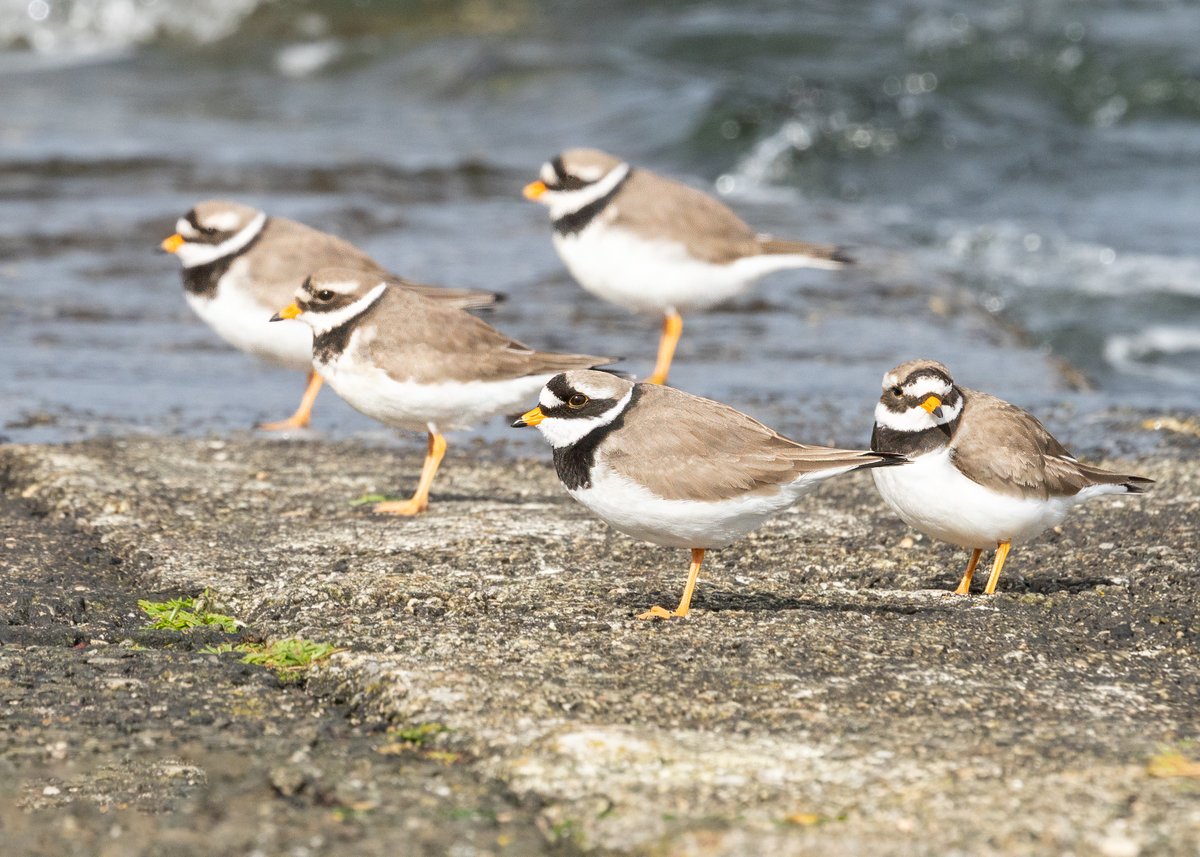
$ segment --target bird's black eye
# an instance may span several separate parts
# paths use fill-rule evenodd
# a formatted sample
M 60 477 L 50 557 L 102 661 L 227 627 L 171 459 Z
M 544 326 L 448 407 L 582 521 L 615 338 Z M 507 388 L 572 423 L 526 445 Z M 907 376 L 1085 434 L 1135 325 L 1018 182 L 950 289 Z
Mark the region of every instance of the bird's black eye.
M 326 289 L 318 292 L 316 296 L 320 301 L 326 302 L 332 300 L 334 296 L 334 292 L 330 290 Z
M 902 395 L 903 391 L 900 386 L 893 386 L 890 391 L 894 396 L 899 397 Z
M 572 409 L 581 409 L 588 403 L 589 399 L 586 395 L 579 393 L 575 393 L 568 401 L 568 406 Z

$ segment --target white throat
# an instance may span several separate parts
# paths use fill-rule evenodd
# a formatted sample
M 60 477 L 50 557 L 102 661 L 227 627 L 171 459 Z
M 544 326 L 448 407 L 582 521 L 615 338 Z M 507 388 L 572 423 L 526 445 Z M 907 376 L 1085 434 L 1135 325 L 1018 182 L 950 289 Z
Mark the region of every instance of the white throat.
M 311 327 L 315 336 L 319 336 L 339 327 L 369 309 L 376 301 L 380 299 L 389 286 L 386 282 L 381 282 L 365 295 L 349 305 L 338 310 L 322 312 L 307 311 L 296 317 Z
M 631 388 L 615 405 L 603 414 L 585 419 L 572 419 L 548 417 L 538 424 L 537 428 L 555 449 L 564 448 L 576 443 L 595 430 L 611 423 L 628 407 L 633 392 Z M 547 393 L 544 391 L 541 402 L 545 405 Z M 557 399 L 550 394 L 551 398 Z
M 574 213 L 611 192 L 630 173 L 630 164 L 622 163 L 613 169 L 602 179 L 581 189 L 569 191 L 548 191 L 545 195 L 549 204 L 551 219 L 556 220 L 564 216 Z
M 251 242 L 263 229 L 266 219 L 266 212 L 259 212 L 257 216 L 242 229 L 229 238 L 217 245 L 211 245 L 200 243 L 185 242 L 177 249 L 176 254 L 185 269 L 209 264 L 239 251 Z

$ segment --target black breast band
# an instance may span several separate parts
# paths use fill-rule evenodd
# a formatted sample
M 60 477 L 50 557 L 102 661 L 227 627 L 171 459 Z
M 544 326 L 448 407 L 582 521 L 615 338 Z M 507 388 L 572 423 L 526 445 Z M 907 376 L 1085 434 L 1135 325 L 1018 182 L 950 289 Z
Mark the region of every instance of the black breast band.
M 553 221 L 553 227 L 556 233 L 565 236 L 579 233 L 591 223 L 609 204 L 632 174 L 633 170 L 629 168 L 626 173 L 607 193 L 583 206 L 576 211 L 563 215 Z

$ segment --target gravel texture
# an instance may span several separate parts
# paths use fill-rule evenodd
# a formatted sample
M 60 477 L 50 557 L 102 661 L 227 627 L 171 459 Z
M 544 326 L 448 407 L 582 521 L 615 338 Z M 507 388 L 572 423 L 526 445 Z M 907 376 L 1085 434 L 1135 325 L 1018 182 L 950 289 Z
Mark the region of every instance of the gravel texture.
M 710 553 L 688 619 L 650 623 L 633 618 L 652 603 L 674 604 L 685 579 L 687 554 L 635 543 L 608 530 L 562 493 L 546 459 L 512 461 L 493 445 L 451 448 L 428 514 L 416 519 L 380 518 L 350 501 L 369 492 L 398 492 L 414 483 L 420 452 L 349 443 L 139 439 L 0 449 L 4 550 L 0 557 L 0 799 L 0 825 L 21 854 L 467 854 L 605 853 L 717 855 L 1194 854 L 1200 839 L 1200 772 L 1183 763 L 1200 755 L 1200 628 L 1195 561 L 1200 514 L 1200 469 L 1189 441 L 1168 454 L 1119 466 L 1160 480 L 1149 495 L 1096 501 L 1032 544 L 1014 550 L 996 596 L 952 597 L 968 553 L 919 538 L 889 514 L 863 475 L 839 480 L 731 549 Z M 302 686 L 203 647 L 216 641 L 299 637 L 334 643 L 347 650 L 315 665 Z M 217 631 L 148 631 L 135 602 L 205 591 L 246 626 L 233 639 Z

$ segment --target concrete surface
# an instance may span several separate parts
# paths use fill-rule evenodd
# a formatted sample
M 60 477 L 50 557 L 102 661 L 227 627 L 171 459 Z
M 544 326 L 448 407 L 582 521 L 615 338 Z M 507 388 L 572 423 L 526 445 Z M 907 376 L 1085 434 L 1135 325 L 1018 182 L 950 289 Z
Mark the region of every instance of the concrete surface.
M 1170 760 L 1200 757 L 1200 631 L 1195 552 L 1200 513 L 1200 466 L 1186 437 L 1173 453 L 1121 465 L 1160 480 L 1149 495 L 1095 502 L 1032 545 L 1014 550 L 996 596 L 951 597 L 967 553 L 911 535 L 882 505 L 866 477 L 839 480 L 733 548 L 710 554 L 687 620 L 646 623 L 633 617 L 652 603 L 674 604 L 685 578 L 687 553 L 642 545 L 610 532 L 562 493 L 545 458 L 512 461 L 496 446 L 451 447 L 426 517 L 380 518 L 350 501 L 368 492 L 404 493 L 415 481 L 420 452 L 342 443 L 262 440 L 192 441 L 150 438 L 0 449 L 4 550 L 0 557 L 0 702 L 4 715 L 0 825 L 28 854 L 481 854 L 596 853 L 729 855 L 1194 854 L 1200 839 L 1200 776 Z M 238 640 L 302 636 L 347 648 L 314 668 L 304 687 L 282 686 L 272 673 L 198 650 L 223 634 L 147 631 L 135 600 L 197 594 L 207 588 L 223 610 L 247 623 Z M 395 736 L 425 725 L 431 737 L 414 745 Z

